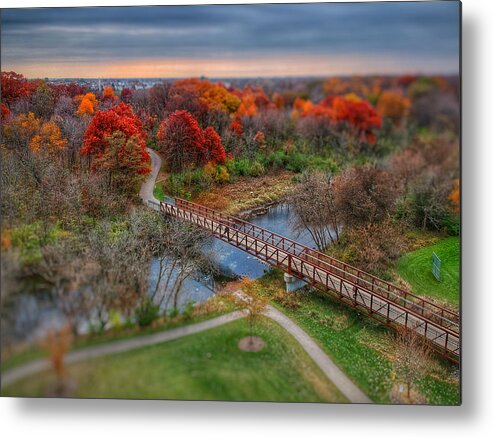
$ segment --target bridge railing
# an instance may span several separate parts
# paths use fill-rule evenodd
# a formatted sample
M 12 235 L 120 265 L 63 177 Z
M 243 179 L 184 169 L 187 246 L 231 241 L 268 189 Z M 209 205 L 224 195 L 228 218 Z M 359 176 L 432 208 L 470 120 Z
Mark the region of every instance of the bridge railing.
M 344 269 L 333 267 L 324 262 L 315 260 L 309 253 L 307 257 L 296 249 L 303 248 L 305 252 L 314 251 L 287 238 L 223 213 L 179 199 L 176 204 L 160 203 L 163 213 L 187 220 L 212 231 L 217 237 L 281 269 L 301 278 L 325 292 L 325 287 L 339 299 L 360 308 L 370 316 L 386 324 L 397 326 L 408 326 L 418 331 L 449 358 L 451 353 L 457 357 L 459 353 L 459 335 L 443 320 L 435 320 L 441 316 L 430 317 L 426 314 L 420 314 L 408 305 L 402 305 L 402 300 L 391 299 L 386 295 L 373 291 L 360 281 L 359 284 L 351 272 L 346 271 L 344 276 Z M 292 253 L 294 247 L 297 254 Z
M 458 314 L 427 299 L 409 292 L 393 284 L 318 251 L 310 248 L 297 242 L 243 220 L 185 200 L 177 198 L 175 200 L 178 207 L 197 212 L 212 219 L 237 228 L 253 237 L 279 248 L 307 261 L 358 286 L 380 295 L 422 316 L 435 321 L 442 326 L 455 332 L 459 332 L 459 318 Z

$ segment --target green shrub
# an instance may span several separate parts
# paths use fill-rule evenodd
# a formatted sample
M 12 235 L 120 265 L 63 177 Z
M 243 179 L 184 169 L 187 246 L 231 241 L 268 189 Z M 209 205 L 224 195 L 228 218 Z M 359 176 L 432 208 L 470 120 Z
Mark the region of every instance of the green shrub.
M 443 217 L 441 224 L 442 228 L 447 231 L 447 233 L 451 236 L 458 236 L 460 233 L 460 215 L 455 213 L 449 213 Z
M 228 163 L 227 166 L 230 174 L 232 173 L 238 176 L 246 176 L 257 177 L 263 174 L 265 170 L 261 162 L 259 162 L 256 160 L 252 161 L 247 159 L 237 159 L 233 161 L 232 160 L 232 164 Z
M 40 260 L 42 256 L 41 249 L 44 245 L 53 243 L 58 239 L 64 236 L 67 232 L 62 230 L 59 224 L 43 226 L 41 220 L 33 223 L 21 226 L 12 230 L 10 234 L 12 245 L 20 250 L 20 255 L 22 260 L 27 263 L 34 263 Z
M 159 314 L 159 306 L 155 305 L 150 298 L 146 298 L 143 303 L 136 308 L 135 313 L 136 321 L 139 326 L 144 327 L 149 325 L 155 320 L 156 320 Z
M 211 175 L 206 173 L 203 168 L 198 168 L 198 169 L 177 173 L 170 174 L 167 180 L 167 190 L 170 195 L 173 196 L 188 198 L 201 192 L 208 190 L 213 182 Z
M 185 320 L 189 320 L 192 318 L 195 304 L 194 303 L 193 301 L 187 301 L 183 309 L 182 313 L 184 317 Z

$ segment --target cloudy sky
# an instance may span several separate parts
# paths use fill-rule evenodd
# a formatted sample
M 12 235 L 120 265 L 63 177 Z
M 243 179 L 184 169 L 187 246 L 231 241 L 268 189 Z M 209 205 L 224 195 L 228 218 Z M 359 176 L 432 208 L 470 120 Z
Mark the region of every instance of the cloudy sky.
M 386 73 L 457 73 L 459 66 L 459 3 L 452 1 L 437 2 L 262 5 L 80 8 L 2 9 L 1 48 L 2 70 L 14 70 L 28 77 L 183 77 L 189 76 L 234 77 L 357 74 Z

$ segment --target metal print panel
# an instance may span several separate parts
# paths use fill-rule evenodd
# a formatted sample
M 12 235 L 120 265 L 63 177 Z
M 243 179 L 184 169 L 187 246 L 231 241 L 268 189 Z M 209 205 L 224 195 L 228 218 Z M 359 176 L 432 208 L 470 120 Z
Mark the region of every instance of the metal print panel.
M 1 396 L 347 403 L 459 405 L 461 346 L 460 293 L 460 2 L 426 2 L 322 3 L 86 8 L 1 9 L 1 123 L 2 176 L 1 189 Z

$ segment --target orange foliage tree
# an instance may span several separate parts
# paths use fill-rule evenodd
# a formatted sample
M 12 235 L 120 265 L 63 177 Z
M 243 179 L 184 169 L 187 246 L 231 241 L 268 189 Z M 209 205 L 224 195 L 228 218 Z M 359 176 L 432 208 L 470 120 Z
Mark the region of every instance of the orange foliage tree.
M 247 116 L 245 117 L 251 117 L 256 115 L 258 111 L 253 93 L 248 91 L 243 93 L 241 98 L 241 102 L 235 114 L 239 117 Z
M 266 145 L 265 138 L 265 134 L 261 131 L 257 131 L 254 137 L 254 140 L 257 145 L 258 145 L 259 149 L 264 149 Z
M 215 84 L 207 80 L 202 80 L 195 78 L 175 81 L 172 86 L 172 90 L 171 94 L 178 91 L 180 88 L 189 92 L 196 96 L 199 102 L 204 105 L 210 110 L 216 110 L 231 114 L 235 112 L 240 104 L 240 100 L 238 97 L 227 90 L 222 83 Z
M 77 112 L 78 116 L 86 116 L 84 115 L 92 116 L 97 108 L 98 102 L 94 93 L 88 93 L 86 94 L 75 98 L 76 102 L 79 102 L 79 106 Z
M 117 100 L 117 98 L 112 87 L 111 86 L 108 86 L 104 87 L 102 99 L 106 101 L 111 101 L 113 102 Z
M 299 118 L 299 116 L 302 116 L 307 114 L 311 111 L 313 107 L 313 103 L 309 100 L 307 99 L 303 99 L 299 97 L 296 97 L 293 103 L 293 107 L 291 115 L 292 119 L 295 120 Z
M 391 91 L 384 91 L 380 97 L 377 104 L 377 110 L 380 115 L 385 118 L 389 118 L 393 123 L 398 124 L 408 115 L 411 105 L 410 100 L 401 94 L 397 92 Z
M 449 197 L 449 199 L 452 203 L 453 207 L 453 211 L 458 213 L 460 210 L 460 183 L 459 179 L 455 179 L 454 187 Z
M 50 122 L 43 123 L 39 131 L 31 140 L 29 145 L 31 150 L 36 153 L 46 152 L 50 154 L 53 154 L 64 149 L 67 144 L 67 140 L 63 138 L 60 128 L 53 122 L 49 121 Z
M 341 95 L 347 93 L 349 90 L 349 83 L 338 78 L 329 78 L 324 82 L 323 87 L 325 94 L 329 96 L 334 95 Z

